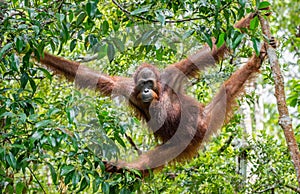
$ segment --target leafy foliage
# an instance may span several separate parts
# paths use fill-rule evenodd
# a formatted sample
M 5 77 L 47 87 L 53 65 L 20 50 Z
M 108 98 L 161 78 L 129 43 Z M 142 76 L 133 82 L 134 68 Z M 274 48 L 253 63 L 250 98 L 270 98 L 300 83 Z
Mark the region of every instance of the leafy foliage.
M 272 140 L 272 136 L 262 133 L 261 139 L 253 140 L 248 157 L 255 166 L 251 170 L 251 175 L 257 177 L 255 183 L 240 184 L 243 177 L 235 171 L 235 158 L 240 156 L 245 150 L 233 148 L 230 143 L 223 149 L 227 139 L 232 137 L 241 138 L 240 117 L 236 116 L 232 122 L 224 128 L 224 132 L 200 153 L 198 158 L 186 165 L 167 168 L 142 183 L 137 172 L 124 172 L 124 174 L 107 174 L 104 170 L 103 160 L 116 159 L 131 152 L 136 155 L 125 135 L 131 136 L 138 147 L 145 150 L 150 149 L 154 144 L 145 134 L 147 133 L 136 119 L 124 113 L 123 107 L 90 91 L 79 91 L 62 79 L 53 78 L 51 73 L 36 64 L 45 50 L 77 60 L 87 53 L 96 55 L 97 61 L 87 64 L 95 68 L 100 68 L 103 72 L 115 75 L 131 75 L 137 65 L 144 61 L 151 61 L 163 67 L 184 57 L 205 42 L 211 46 L 212 42 L 211 37 L 215 37 L 218 47 L 225 43 L 234 50 L 233 57 L 239 56 L 248 57 L 253 51 L 243 43 L 252 40 L 254 51 L 258 53 L 258 46 L 262 38 L 256 18 L 251 21 L 250 31 L 244 32 L 234 29 L 232 25 L 247 13 L 268 7 L 268 1 L 257 2 L 255 7 L 251 2 L 219 0 L 215 1 L 181 1 L 115 1 L 110 2 L 97 0 L 85 1 L 20 1 L 0 1 L 0 144 L 0 193 L 33 193 L 37 192 L 54 193 L 60 192 L 129 193 L 141 190 L 152 192 L 200 193 L 258 191 L 260 187 L 275 185 L 279 192 L 291 191 L 284 186 L 296 184 L 295 177 L 284 145 Z M 209 75 L 202 75 L 190 89 L 201 102 L 207 103 L 212 95 L 212 88 L 217 88 L 217 81 L 225 80 L 235 68 L 236 62 L 231 64 L 224 60 L 224 65 L 218 71 L 210 70 Z M 290 82 L 291 89 L 295 87 L 288 100 L 291 106 L 299 108 L 298 79 Z M 295 35 L 283 43 L 291 46 L 290 50 L 299 54 L 296 49 L 299 42 Z M 281 23 L 292 33 L 296 32 L 291 23 Z M 270 80 L 268 68 L 264 73 L 266 81 Z M 294 19 L 295 11 L 291 11 L 289 17 Z M 272 127 L 275 120 L 270 120 L 267 124 Z M 295 8 L 286 6 L 286 10 Z M 283 6 L 279 1 L 277 6 Z M 174 172 L 175 177 L 168 172 Z

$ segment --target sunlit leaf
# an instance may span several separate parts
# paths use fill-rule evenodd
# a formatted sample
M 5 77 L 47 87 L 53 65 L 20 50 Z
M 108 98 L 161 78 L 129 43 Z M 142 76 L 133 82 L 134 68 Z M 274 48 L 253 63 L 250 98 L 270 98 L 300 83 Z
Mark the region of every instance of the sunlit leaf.
M 156 11 L 158 12 L 155 12 L 156 18 L 163 26 L 165 23 L 165 19 L 166 19 L 164 14 L 160 11 Z
M 43 120 L 35 124 L 35 128 L 41 128 L 47 126 L 51 123 L 52 123 L 52 120 Z M 38 132 L 37 130 L 36 132 Z
M 114 31 L 118 31 L 118 30 L 120 27 L 120 22 L 116 20 L 112 22 L 112 26 L 114 30 Z
M 271 4 L 267 1 L 263 1 L 258 4 L 258 8 L 259 10 L 262 9 L 268 8 Z
M 106 35 L 108 32 L 109 27 L 109 23 L 105 20 L 101 25 L 101 30 L 103 35 Z
M 109 186 L 110 188 L 109 183 L 105 182 L 104 182 L 102 184 L 102 192 L 105 194 L 109 194 Z
M 136 15 L 149 11 L 149 9 L 151 6 L 152 5 L 148 5 L 143 7 L 142 7 L 131 12 L 131 15 Z
M 257 56 L 259 55 L 260 49 L 259 47 L 260 43 L 259 39 L 258 39 L 254 37 L 252 38 L 251 38 L 253 45 L 253 47 Z
M 216 44 L 218 48 L 222 46 L 224 44 L 225 40 L 225 33 L 220 33 L 222 34 L 219 34 L 218 40 L 217 44 Z
M 258 16 L 255 16 L 250 22 L 250 29 L 253 30 L 257 28 L 259 23 L 259 21 Z
M 24 43 L 21 37 L 17 37 L 15 41 L 17 51 L 18 51 L 20 54 L 24 46 Z
M 50 170 L 52 180 L 56 185 L 57 183 L 57 174 L 53 166 L 51 166 L 53 165 L 49 163 L 47 164 Z
M 232 47 L 234 49 L 238 46 L 244 37 L 246 35 L 242 34 L 239 34 L 234 41 Z
M 4 53 L 10 49 L 12 47 L 13 43 L 9 43 L 5 45 L 0 51 L 0 58 L 2 58 Z
M 190 30 L 186 31 L 182 36 L 183 41 L 184 40 L 192 35 L 195 31 L 196 30 Z
M 89 179 L 87 175 L 86 176 L 85 175 L 83 179 L 82 179 L 79 191 L 81 191 L 85 189 L 89 184 Z
M 75 171 L 73 174 L 72 180 L 72 184 L 75 188 L 80 181 L 81 179 L 81 174 L 79 172 Z
M 72 165 L 64 165 L 61 169 L 60 175 L 63 176 L 74 170 L 74 166 Z
M 210 38 L 209 34 L 205 33 L 203 33 L 203 36 L 205 41 L 209 46 L 211 49 L 213 45 L 211 37 Z
M 87 3 L 86 6 L 86 11 L 89 17 L 92 18 L 94 17 L 96 12 L 97 12 L 97 4 L 94 2 L 91 1 Z
M 78 17 L 76 23 L 77 26 L 82 24 L 82 23 L 86 17 L 87 16 L 85 12 L 81 12 Z
M 73 39 L 70 44 L 70 50 L 71 52 L 75 49 L 77 41 L 77 39 Z
M 115 49 L 113 44 L 109 43 L 108 44 L 107 51 L 107 55 L 110 63 L 114 60 L 115 54 Z
M 99 189 L 100 184 L 103 182 L 102 178 L 101 178 L 98 176 L 96 176 L 93 182 L 93 191 L 94 193 L 98 191 Z
M 25 72 L 24 72 L 21 77 L 20 80 L 21 84 L 21 88 L 23 88 L 24 89 L 28 82 L 28 80 L 29 78 L 27 73 Z
M 10 151 L 6 156 L 6 160 L 9 165 L 14 169 L 16 169 L 17 166 L 15 157 Z
M 124 52 L 125 48 L 125 47 L 122 41 L 118 38 L 113 38 L 112 40 L 114 44 L 118 49 L 120 52 Z
M 25 183 L 21 182 L 18 182 L 16 185 L 16 194 L 22 194 L 23 192 L 24 186 L 25 188 Z

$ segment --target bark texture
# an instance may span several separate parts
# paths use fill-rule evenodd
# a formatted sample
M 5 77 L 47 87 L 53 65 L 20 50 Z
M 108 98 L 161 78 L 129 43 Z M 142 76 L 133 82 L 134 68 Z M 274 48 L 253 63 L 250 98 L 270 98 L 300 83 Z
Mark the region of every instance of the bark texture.
M 269 45 L 267 52 L 272 71 L 273 79 L 274 77 L 275 91 L 275 96 L 277 100 L 277 106 L 279 114 L 279 124 L 281 127 L 283 129 L 287 144 L 295 169 L 298 183 L 300 187 L 300 155 L 299 148 L 297 144 L 292 126 L 292 122 L 289 113 L 286 102 L 286 99 L 284 87 L 284 80 L 280 68 L 277 56 L 274 48 Z M 267 19 L 262 16 L 259 17 L 262 29 L 264 35 L 270 39 L 272 37 Z

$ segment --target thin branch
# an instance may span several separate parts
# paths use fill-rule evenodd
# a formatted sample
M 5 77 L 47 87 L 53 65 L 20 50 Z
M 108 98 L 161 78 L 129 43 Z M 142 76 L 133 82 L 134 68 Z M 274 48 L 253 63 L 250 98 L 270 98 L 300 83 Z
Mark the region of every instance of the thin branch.
M 284 186 L 292 190 L 297 193 L 300 193 L 300 188 L 299 187 L 295 187 L 291 185 L 286 185 Z
M 300 187 L 300 153 L 292 126 L 292 122 L 289 113 L 286 102 L 286 97 L 284 87 L 284 81 L 283 76 L 281 72 L 278 60 L 275 49 L 270 46 L 267 48 L 267 52 L 274 80 L 275 88 L 275 96 L 277 100 L 277 106 L 279 114 L 279 124 L 281 127 L 283 129 L 287 144 L 295 169 L 298 183 Z M 272 36 L 271 35 L 269 24 L 267 20 L 262 16 L 258 16 L 262 27 L 263 34 L 270 40 Z
M 43 191 L 43 193 L 47 194 L 46 193 L 46 192 L 38 179 L 31 169 L 30 167 L 26 167 L 28 168 L 30 172 L 36 180 L 39 186 L 40 186 Z
M 125 136 L 131 145 L 138 153 L 138 155 L 141 155 L 142 153 L 143 152 L 139 149 L 138 148 L 134 142 L 132 138 L 125 133 Z
M 5 78 L 2 79 L 8 81 L 17 80 L 21 80 L 21 78 L 17 77 L 7 77 Z M 45 79 L 45 76 L 34 76 L 36 77 L 32 77 L 32 79 L 36 79 L 40 80 Z
M 274 185 L 272 186 L 260 191 L 255 191 L 255 193 L 264 193 L 268 191 L 274 191 L 276 187 L 276 185 Z
M 232 134 L 226 141 L 223 146 L 219 149 L 218 153 L 220 154 L 226 150 L 231 144 L 232 141 L 234 137 Z

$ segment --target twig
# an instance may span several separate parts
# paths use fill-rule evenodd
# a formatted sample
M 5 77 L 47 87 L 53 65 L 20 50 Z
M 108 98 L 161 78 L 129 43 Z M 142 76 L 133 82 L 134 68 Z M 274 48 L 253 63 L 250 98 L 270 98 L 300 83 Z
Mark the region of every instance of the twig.
M 269 58 L 271 68 L 274 79 L 275 89 L 275 96 L 277 100 L 277 106 L 279 114 L 279 124 L 281 127 L 283 129 L 287 144 L 295 169 L 298 183 L 300 187 L 300 154 L 299 149 L 297 144 L 292 126 L 291 118 L 290 118 L 288 110 L 286 103 L 286 98 L 284 88 L 284 82 L 275 50 L 273 47 L 269 46 L 267 49 L 267 53 Z M 271 34 L 269 24 L 267 20 L 262 16 L 258 16 L 262 27 L 263 34 L 271 40 Z
M 138 155 L 141 155 L 142 153 L 143 152 L 139 149 L 138 148 L 130 136 L 128 136 L 125 132 L 125 136 L 131 145 L 138 153 Z
M 37 178 L 35 174 L 33 172 L 30 167 L 26 167 L 28 168 L 30 172 L 36 180 L 39 185 L 43 191 L 43 193 L 47 194 L 46 193 L 46 192 L 40 182 Z
M 8 81 L 16 80 L 20 80 L 22 79 L 18 77 L 14 78 L 16 77 L 9 77 L 2 79 Z M 45 79 L 45 76 L 34 76 L 36 77 L 32 77 L 32 79 L 39 79 L 40 80 Z
M 295 187 L 290 185 L 286 185 L 284 186 L 294 191 L 295 192 L 300 193 L 300 188 L 299 187 Z
M 223 146 L 219 149 L 218 153 L 220 154 L 226 150 L 230 145 L 234 137 L 232 134 L 226 141 Z
M 274 191 L 276 187 L 276 185 L 274 185 L 270 187 L 260 191 L 255 191 L 255 193 L 264 193 L 271 190 Z

